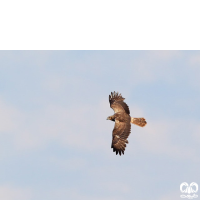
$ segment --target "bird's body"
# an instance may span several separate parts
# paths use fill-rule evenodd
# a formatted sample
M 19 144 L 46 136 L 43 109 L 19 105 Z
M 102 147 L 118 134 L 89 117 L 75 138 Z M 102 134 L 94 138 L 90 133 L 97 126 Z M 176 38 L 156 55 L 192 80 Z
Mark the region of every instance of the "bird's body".
M 119 152 L 120 156 L 122 152 L 124 155 L 125 148 L 128 141 L 127 139 L 130 134 L 131 130 L 131 123 L 138 125 L 142 127 L 146 125 L 146 122 L 144 118 L 132 118 L 130 115 L 129 107 L 127 105 L 124 101 L 125 98 L 122 97 L 121 94 L 111 92 L 111 96 L 110 94 L 109 97 L 110 107 L 114 110 L 115 114 L 106 118 L 112 121 L 115 121 L 115 124 L 112 135 L 112 141 L 111 148 L 113 148 L 113 152 L 116 152 L 116 156 Z

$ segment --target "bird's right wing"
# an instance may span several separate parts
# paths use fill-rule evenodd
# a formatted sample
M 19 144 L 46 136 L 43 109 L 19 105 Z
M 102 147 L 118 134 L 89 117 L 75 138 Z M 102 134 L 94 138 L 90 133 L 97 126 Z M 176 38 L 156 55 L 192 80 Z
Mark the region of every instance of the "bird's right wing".
M 116 92 L 112 93 L 112 91 L 110 96 L 109 94 L 109 98 L 110 106 L 114 111 L 115 113 L 119 112 L 123 113 L 124 112 L 128 114 L 130 114 L 129 108 L 127 104 L 124 101 L 125 98 L 122 97 L 121 94 L 115 93 Z

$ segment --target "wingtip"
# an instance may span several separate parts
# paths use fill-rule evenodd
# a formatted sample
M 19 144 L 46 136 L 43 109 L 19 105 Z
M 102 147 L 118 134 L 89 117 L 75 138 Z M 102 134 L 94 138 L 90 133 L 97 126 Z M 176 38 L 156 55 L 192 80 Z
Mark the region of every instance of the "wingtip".
M 116 92 L 115 91 L 110 93 L 112 94 L 110 95 L 109 96 L 110 101 L 112 99 L 116 99 L 114 98 L 119 99 L 125 100 L 124 96 L 123 98 L 121 94 L 122 93 Z

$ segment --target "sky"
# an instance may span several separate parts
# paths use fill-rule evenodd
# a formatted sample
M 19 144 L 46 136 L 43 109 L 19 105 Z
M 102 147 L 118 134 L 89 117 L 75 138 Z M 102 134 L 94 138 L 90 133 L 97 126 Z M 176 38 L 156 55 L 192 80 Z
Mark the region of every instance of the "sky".
M 0 199 L 7 200 L 108 200 L 174 200 L 181 199 L 180 184 L 183 182 L 200 184 L 200 116 L 200 51 L 0 51 L 0 189 Z M 148 124 L 143 128 L 132 125 L 129 143 L 123 156 L 115 155 L 111 148 L 112 131 L 114 126 L 113 122 L 105 119 L 114 113 L 109 104 L 108 97 L 113 90 L 120 92 L 129 106 L 132 117 L 144 117 Z

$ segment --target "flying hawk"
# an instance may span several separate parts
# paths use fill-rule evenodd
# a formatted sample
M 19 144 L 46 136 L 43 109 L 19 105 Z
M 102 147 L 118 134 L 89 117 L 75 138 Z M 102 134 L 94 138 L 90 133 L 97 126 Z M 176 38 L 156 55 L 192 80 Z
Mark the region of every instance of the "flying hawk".
M 122 152 L 124 154 L 126 143 L 128 144 L 128 140 L 127 139 L 131 131 L 131 123 L 132 123 L 139 126 L 144 127 L 147 123 L 144 118 L 134 118 L 130 116 L 130 113 L 128 105 L 124 102 L 125 98 L 122 97 L 121 94 L 111 92 L 111 96 L 110 94 L 109 97 L 110 107 L 114 110 L 115 114 L 111 116 L 108 117 L 107 120 L 115 121 L 115 125 L 112 134 L 112 141 L 111 148 L 113 148 L 113 152 L 116 152 L 116 156 L 119 152 L 120 157 Z

